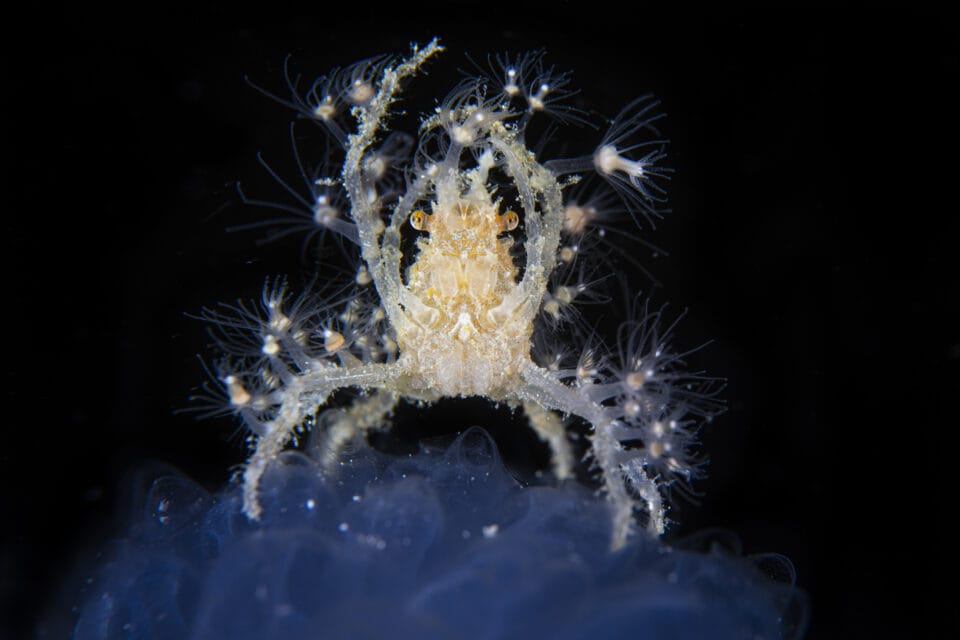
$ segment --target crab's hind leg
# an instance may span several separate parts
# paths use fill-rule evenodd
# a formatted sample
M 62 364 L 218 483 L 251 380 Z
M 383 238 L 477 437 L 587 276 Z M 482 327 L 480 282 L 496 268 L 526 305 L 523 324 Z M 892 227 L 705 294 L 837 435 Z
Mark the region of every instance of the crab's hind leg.
M 594 424 L 590 453 L 596 465 L 600 469 L 603 488 L 613 509 L 613 521 L 611 543 L 612 551 L 623 547 L 634 528 L 634 512 L 638 505 L 647 515 L 647 532 L 654 536 L 662 535 L 666 525 L 665 512 L 660 491 L 655 482 L 647 476 L 640 459 L 625 450 L 618 438 L 618 431 L 624 428 L 617 421 Z
M 311 447 L 315 456 L 320 462 L 324 470 L 329 472 L 335 469 L 343 447 L 352 441 L 365 437 L 368 432 L 386 429 L 388 425 L 387 420 L 394 410 L 399 400 L 399 395 L 386 391 L 374 391 L 368 395 L 357 398 L 350 407 L 343 409 L 331 409 L 322 414 L 319 421 L 318 440 L 317 444 Z
M 651 535 L 663 534 L 665 526 L 665 516 L 661 494 L 654 480 L 648 477 L 643 468 L 642 459 L 634 452 L 625 449 L 621 442 L 634 436 L 601 405 L 595 402 L 579 389 L 565 385 L 547 370 L 531 365 L 522 371 L 524 384 L 515 394 L 525 405 L 531 404 L 579 416 L 591 424 L 591 457 L 600 471 L 602 486 L 613 511 L 611 539 L 611 549 L 621 549 L 634 529 L 634 513 L 637 508 L 648 515 L 646 528 Z
M 574 458 L 563 421 L 556 413 L 534 402 L 524 400 L 523 408 L 531 427 L 542 441 L 546 442 L 550 446 L 553 472 L 558 480 L 563 480 L 573 477 Z

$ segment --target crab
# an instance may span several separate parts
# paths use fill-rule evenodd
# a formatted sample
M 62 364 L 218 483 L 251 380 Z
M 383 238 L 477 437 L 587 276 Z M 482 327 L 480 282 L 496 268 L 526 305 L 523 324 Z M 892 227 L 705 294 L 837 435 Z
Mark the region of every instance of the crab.
M 249 428 L 252 453 L 242 472 L 244 513 L 254 521 L 262 517 L 258 486 L 266 469 L 304 428 L 322 430 L 321 461 L 333 474 L 343 445 L 383 426 L 401 400 L 428 404 L 444 397 L 479 397 L 524 411 L 531 427 L 550 448 L 553 474 L 560 480 L 573 476 L 577 460 L 566 425 L 572 416 L 587 423 L 590 460 L 611 510 L 611 548 L 618 549 L 637 529 L 663 534 L 670 488 L 698 476 L 702 462 L 695 454 L 698 423 L 720 410 L 717 380 L 685 370 L 684 355 L 670 349 L 673 325 L 661 327 L 662 310 L 638 303 L 637 316 L 622 323 L 612 355 L 583 343 L 574 363 L 563 358 L 557 327 L 588 285 L 570 280 L 587 235 L 604 223 L 611 198 L 584 200 L 577 184 L 590 174 L 637 219 L 658 217 L 669 170 L 661 165 L 665 143 L 655 131 L 658 101 L 647 95 L 630 104 L 614 120 L 593 154 L 542 161 L 526 141 L 529 121 L 543 113 L 568 123 L 581 115 L 567 104 L 569 76 L 544 66 L 541 53 L 491 59 L 491 73 L 463 80 L 421 123 L 416 152 L 408 158 L 412 138 L 386 129 L 404 84 L 444 49 L 436 39 L 401 58 L 377 57 L 321 77 L 302 95 L 298 78 L 287 76 L 292 98 L 276 98 L 321 127 L 342 157 L 342 164 L 326 163 L 307 178 L 308 197 L 295 194 L 304 208 L 285 207 L 295 221 L 359 247 L 354 294 L 336 304 L 310 294 L 292 298 L 283 283 L 266 286 L 261 305 L 228 305 L 205 312 L 228 356 L 219 363 L 217 377 L 226 406 Z M 330 408 L 330 396 L 344 387 L 361 392 L 351 407 Z M 415 236 L 416 255 L 404 256 L 404 250 Z

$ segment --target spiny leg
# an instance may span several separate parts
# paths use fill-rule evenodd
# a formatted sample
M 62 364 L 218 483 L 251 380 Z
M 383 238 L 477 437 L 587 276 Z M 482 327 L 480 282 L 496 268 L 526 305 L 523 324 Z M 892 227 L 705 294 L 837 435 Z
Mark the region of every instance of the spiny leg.
M 614 436 L 613 425 L 609 424 L 594 425 L 594 433 L 591 438 L 591 454 L 596 465 L 600 468 L 604 491 L 614 511 L 610 549 L 616 550 L 624 546 L 629 535 L 633 529 L 633 502 L 628 491 L 619 465 L 616 460 L 623 447 Z
M 591 438 L 592 456 L 601 473 L 603 487 L 614 512 L 611 540 L 611 550 L 623 547 L 633 528 L 633 511 L 638 502 L 631 494 L 631 488 L 643 501 L 642 506 L 649 514 L 647 529 L 652 535 L 662 534 L 665 527 L 665 515 L 659 490 L 654 481 L 647 476 L 642 465 L 642 453 L 626 450 L 620 441 L 635 436 L 622 424 L 613 418 L 605 407 L 592 400 L 578 388 L 565 385 L 550 372 L 532 364 L 521 372 L 526 385 L 517 390 L 517 397 L 525 404 L 530 403 L 582 417 L 591 424 L 593 431 Z
M 647 530 L 650 534 L 658 536 L 664 534 L 666 522 L 664 505 L 660 490 L 655 481 L 647 475 L 644 465 L 644 459 L 631 453 L 625 453 L 628 459 L 620 463 L 620 467 L 629 484 L 645 503 L 645 508 L 648 514 Z
M 292 437 L 298 425 L 302 423 L 305 416 L 301 403 L 285 399 L 275 417 L 263 424 L 263 434 L 258 438 L 255 450 L 249 459 L 243 473 L 243 511 L 251 520 L 259 520 L 262 514 L 262 507 L 259 500 L 259 484 L 268 464 L 278 456 Z M 299 384 L 291 384 L 284 389 L 284 395 L 297 397 L 301 388 Z
M 633 512 L 637 502 L 631 494 L 631 488 L 643 501 L 643 506 L 648 515 L 647 530 L 653 537 L 664 534 L 666 520 L 662 497 L 656 483 L 646 475 L 643 465 L 643 458 L 624 449 L 617 436 L 624 426 L 614 421 L 595 426 L 591 442 L 591 453 L 601 471 L 604 489 L 614 510 L 611 550 L 616 550 L 624 546 L 628 537 L 633 530 Z
M 283 450 L 294 434 L 297 427 L 327 401 L 328 396 L 338 389 L 346 387 L 371 388 L 385 388 L 394 384 L 399 372 L 396 366 L 384 364 L 370 364 L 348 367 L 327 366 L 289 378 L 284 387 L 273 392 L 271 400 L 277 408 L 272 418 L 260 425 L 256 431 L 261 434 L 257 440 L 255 450 L 248 462 L 243 474 L 243 511 L 251 520 L 260 520 L 262 509 L 258 495 L 260 481 L 267 467 Z
M 315 449 L 315 454 L 325 471 L 330 471 L 336 468 L 342 448 L 350 442 L 361 437 L 365 437 L 368 432 L 386 428 L 386 421 L 397 405 L 399 398 L 397 394 L 385 391 L 375 391 L 368 395 L 357 398 L 349 408 L 329 410 L 321 415 L 319 428 L 322 432 L 318 433 L 319 441 Z
M 573 477 L 573 454 L 567 436 L 565 426 L 560 416 L 536 403 L 528 401 L 523 401 L 523 408 L 531 426 L 540 438 L 549 445 L 551 452 L 551 458 L 553 471 L 558 480 L 564 480 Z

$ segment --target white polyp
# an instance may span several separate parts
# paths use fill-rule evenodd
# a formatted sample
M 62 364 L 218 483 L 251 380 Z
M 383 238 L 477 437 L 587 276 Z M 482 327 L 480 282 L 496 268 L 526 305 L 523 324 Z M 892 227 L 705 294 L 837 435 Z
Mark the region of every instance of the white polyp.
M 516 83 L 516 79 L 517 73 L 515 69 L 511 68 L 506 70 L 507 82 L 504 87 L 504 92 L 509 96 L 514 96 L 520 91 L 519 87 Z
M 389 165 L 379 155 L 372 158 L 366 165 L 367 172 L 375 179 L 380 179 L 385 175 Z
M 621 156 L 614 145 L 605 145 L 598 148 L 594 155 L 594 165 L 597 171 L 605 176 L 611 176 L 617 171 L 627 174 L 632 178 L 642 178 L 645 174 L 644 163 L 640 161 L 632 161 Z
M 271 302 L 271 311 L 269 323 L 269 329 L 279 332 L 285 331 L 291 326 L 291 322 L 288 316 L 279 311 L 279 305 L 275 302 Z
M 563 227 L 566 232 L 572 234 L 578 234 L 583 233 L 589 224 L 596 215 L 597 211 L 594 207 L 590 207 L 574 204 L 570 204 L 565 207 L 564 212 Z
M 529 98 L 528 102 L 531 110 L 536 111 L 542 110 L 545 105 L 543 100 L 549 91 L 549 85 L 545 84 L 541 84 L 537 93 Z
M 629 388 L 633 390 L 637 390 L 641 389 L 646 379 L 645 373 L 638 371 L 632 371 L 625 376 L 624 381 Z
M 367 269 L 366 265 L 361 264 L 358 269 L 355 281 L 358 285 L 362 286 L 366 286 L 372 282 L 372 277 Z
M 251 396 L 235 376 L 229 375 L 223 380 L 227 387 L 227 391 L 230 401 L 233 406 L 245 406 L 250 402 Z
M 451 137 L 454 142 L 463 145 L 467 145 L 473 142 L 475 138 L 474 133 L 467 127 L 460 125 L 451 128 Z
M 264 338 L 261 351 L 266 355 L 271 356 L 276 356 L 280 350 L 280 346 L 276 337 L 272 334 L 267 334 Z
M 563 286 L 555 288 L 554 295 L 561 304 L 567 305 L 572 303 L 578 292 L 576 287 Z
M 690 473 L 688 469 L 684 468 L 681 462 L 675 457 L 671 456 L 672 457 L 668 457 L 666 461 L 668 469 L 673 472 L 689 477 Z
M 344 336 L 340 333 L 336 331 L 327 329 L 323 333 L 325 351 L 332 353 L 337 351 L 342 348 L 345 342 Z
M 373 87 L 370 83 L 360 80 L 356 80 L 353 84 L 348 95 L 350 102 L 356 105 L 361 105 L 367 103 L 373 98 L 375 91 Z
M 557 319 L 561 318 L 560 317 L 560 303 L 555 299 L 549 299 L 543 306 L 543 312 Z
M 332 120 L 336 115 L 336 108 L 333 103 L 332 98 L 328 96 L 327 98 L 316 107 L 313 112 L 317 118 L 325 122 Z

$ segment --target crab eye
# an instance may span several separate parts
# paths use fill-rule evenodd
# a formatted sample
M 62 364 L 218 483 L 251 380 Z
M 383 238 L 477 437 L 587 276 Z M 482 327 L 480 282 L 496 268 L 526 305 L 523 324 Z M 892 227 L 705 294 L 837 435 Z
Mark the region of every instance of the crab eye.
M 517 228 L 519 221 L 518 214 L 511 210 L 509 210 L 502 215 L 498 217 L 498 223 L 501 232 L 506 231 L 511 231 Z
M 427 218 L 425 213 L 421 210 L 417 210 L 412 212 L 410 216 L 410 223 L 412 227 L 416 230 L 420 231 L 425 230 L 426 226 Z

